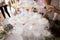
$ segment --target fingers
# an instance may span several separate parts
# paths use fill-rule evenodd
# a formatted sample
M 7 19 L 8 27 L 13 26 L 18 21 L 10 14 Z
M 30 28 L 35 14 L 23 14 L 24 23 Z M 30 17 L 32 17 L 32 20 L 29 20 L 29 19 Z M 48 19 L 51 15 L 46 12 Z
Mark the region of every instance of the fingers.
M 49 11 L 54 9 L 54 6 L 48 5 L 47 4 L 46 9 Z

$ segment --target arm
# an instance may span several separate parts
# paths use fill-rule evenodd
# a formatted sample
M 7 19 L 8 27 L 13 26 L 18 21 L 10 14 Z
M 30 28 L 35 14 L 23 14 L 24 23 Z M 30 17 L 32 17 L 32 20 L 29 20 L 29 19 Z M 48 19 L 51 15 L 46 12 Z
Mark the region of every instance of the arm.
M 51 0 L 43 0 L 44 4 L 46 5 L 50 5 L 51 4 Z
M 54 11 L 59 14 L 60 14 L 60 10 L 54 7 Z
M 47 5 L 47 0 L 43 0 L 44 4 Z
M 48 5 L 50 5 L 51 1 L 52 0 L 43 0 L 45 5 L 46 5 L 46 8 L 48 8 L 47 4 Z M 60 14 L 60 10 L 55 7 L 54 6 L 54 11 L 59 14 Z
M 51 4 L 51 0 L 43 0 L 44 3 L 47 10 L 48 10 L 53 8 L 54 7 L 49 4 Z

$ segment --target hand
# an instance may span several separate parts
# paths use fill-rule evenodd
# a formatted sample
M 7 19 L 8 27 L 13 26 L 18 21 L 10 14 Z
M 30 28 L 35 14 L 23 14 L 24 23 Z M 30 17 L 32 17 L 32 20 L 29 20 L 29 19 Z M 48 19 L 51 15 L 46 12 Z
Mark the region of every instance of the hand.
M 46 7 L 48 11 L 56 9 L 53 7 L 55 6 L 48 5 Z

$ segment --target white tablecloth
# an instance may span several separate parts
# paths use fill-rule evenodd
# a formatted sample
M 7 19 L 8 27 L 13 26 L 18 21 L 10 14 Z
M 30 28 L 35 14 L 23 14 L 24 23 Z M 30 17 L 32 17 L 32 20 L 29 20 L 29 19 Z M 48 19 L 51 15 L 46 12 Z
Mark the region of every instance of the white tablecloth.
M 13 17 L 9 19 L 9 23 L 13 25 L 14 27 L 12 31 L 11 30 L 12 33 L 7 36 L 6 40 L 28 40 L 26 39 L 31 40 L 37 40 L 41 39 L 44 40 L 44 36 L 49 36 L 51 34 L 44 28 L 47 27 L 48 28 L 49 27 L 49 23 L 47 19 L 43 18 L 42 15 L 38 14 L 39 13 L 35 13 L 29 12 L 31 13 L 20 14 L 15 17 Z

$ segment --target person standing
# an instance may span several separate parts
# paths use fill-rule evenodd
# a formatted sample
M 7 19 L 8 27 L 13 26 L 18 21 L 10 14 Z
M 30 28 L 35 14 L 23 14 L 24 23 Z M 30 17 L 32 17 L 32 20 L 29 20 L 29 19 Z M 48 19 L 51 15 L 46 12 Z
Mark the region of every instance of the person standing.
M 0 9 L 4 18 L 6 18 L 4 11 L 5 9 L 6 14 L 10 17 L 11 17 L 7 9 L 7 4 L 5 4 L 5 0 L 0 0 Z M 4 8 L 4 9 L 3 10 L 3 8 Z
M 60 40 L 60 0 L 44 0 L 47 10 L 53 9 L 55 10 L 53 11 L 57 13 L 56 19 L 53 20 L 53 22 L 50 22 L 50 25 L 53 25 L 49 27 L 50 32 L 56 37 L 55 40 Z M 52 16 L 54 15 L 49 15 Z M 50 12 L 50 14 L 51 14 L 51 13 Z M 52 14 L 53 14 L 53 13 L 52 12 Z M 54 14 L 55 14 L 56 13 L 54 13 Z

